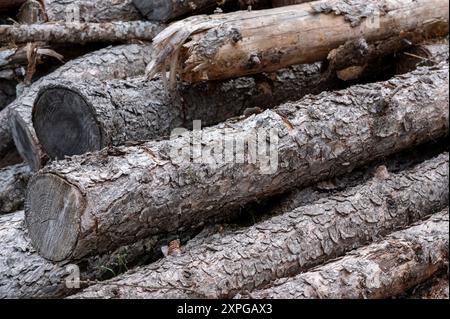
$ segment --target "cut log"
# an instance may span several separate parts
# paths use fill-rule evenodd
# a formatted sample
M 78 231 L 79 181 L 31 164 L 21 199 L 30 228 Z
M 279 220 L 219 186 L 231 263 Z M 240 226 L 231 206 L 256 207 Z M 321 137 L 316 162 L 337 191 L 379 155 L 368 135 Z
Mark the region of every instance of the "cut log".
M 297 185 L 303 186 L 347 172 L 370 161 L 448 134 L 448 79 L 448 63 L 433 67 L 423 67 L 404 76 L 397 77 L 385 82 L 356 86 L 337 92 L 326 92 L 316 96 L 309 96 L 295 103 L 288 103 L 240 121 L 232 121 L 199 131 L 189 132 L 175 132 L 170 140 L 144 143 L 138 146 L 104 150 L 96 154 L 74 157 L 66 161 L 56 162 L 43 170 L 32 179 L 27 196 L 26 215 L 31 237 L 36 248 L 46 258 L 56 261 L 82 257 L 92 253 L 96 254 L 127 242 L 153 234 L 185 229 L 221 215 L 221 210 L 239 206 L 258 199 L 281 193 Z M 58 223 L 49 222 L 57 217 Z
M 402 294 L 416 285 L 428 279 L 448 264 L 449 234 L 449 219 L 448 209 L 433 216 L 428 220 L 405 230 L 393 233 L 382 241 L 359 249 L 338 260 L 291 278 L 282 279 L 274 282 L 269 288 L 254 292 L 249 296 L 256 299 L 382 299 L 394 297 Z
M 27 162 L 33 170 L 37 170 L 43 166 L 41 160 L 44 156 L 37 139 L 32 124 L 32 106 L 41 86 L 47 81 L 69 79 L 74 82 L 82 80 L 97 79 L 120 78 L 125 78 L 142 74 L 146 64 L 150 58 L 152 47 L 147 44 L 140 45 L 132 44 L 106 48 L 89 54 L 69 62 L 52 73 L 30 85 L 22 95 L 18 99 L 8 106 L 11 131 L 1 128 L 2 122 L 0 120 L 0 155 L 6 149 L 6 145 L 11 145 L 13 137 L 18 151 Z
M 19 164 L 17 165 L 11 166 L 0 170 L 0 214 L 11 213 L 23 209 L 23 205 L 25 196 L 26 189 L 28 181 L 31 176 L 31 172 L 26 164 Z
M 0 0 L 0 10 L 4 10 L 16 8 L 20 7 L 26 0 Z
M 192 17 L 175 23 L 169 26 L 154 39 L 154 58 L 146 70 L 150 79 L 158 71 L 165 71 L 166 65 L 170 65 L 172 73 L 179 73 L 183 79 L 192 82 L 230 78 L 263 72 L 269 72 L 295 64 L 310 63 L 325 60 L 330 51 L 349 41 L 364 38 L 367 43 L 388 39 L 405 44 L 416 44 L 430 37 L 445 36 L 448 32 L 448 22 L 449 8 L 445 0 L 373 0 L 369 2 L 360 0 L 347 1 L 341 0 L 324 0 L 292 6 L 249 12 L 242 12 L 219 15 Z
M 180 1 L 176 0 L 168 0 L 164 1 L 152 0 L 133 0 L 133 2 L 136 7 L 147 19 L 166 22 L 175 18 L 188 14 L 192 14 L 200 11 L 218 6 L 219 1 L 215 0 L 184 0 Z M 231 0 L 225 0 L 224 3 Z
M 72 285 L 76 285 L 77 275 L 75 265 L 54 264 L 46 260 L 34 251 L 23 225 L 24 215 L 22 211 L 1 216 L 0 217 L 0 299 L 9 298 L 54 298 L 66 296 L 80 290 L 75 286 L 66 286 L 66 279 Z M 80 272 L 79 279 L 83 281 L 110 278 L 115 274 L 123 272 L 134 265 L 146 262 L 155 255 L 155 247 L 160 247 L 156 238 L 148 238 L 108 253 L 107 255 L 92 257 L 84 263 L 78 264 Z
M 247 228 L 226 231 L 215 235 L 195 238 L 182 248 L 181 255 L 167 258 L 87 289 L 75 297 L 80 298 L 229 298 L 241 293 L 263 287 L 275 279 L 296 275 L 361 246 L 422 218 L 431 213 L 438 212 L 448 205 L 448 153 L 436 158 L 418 165 L 411 170 L 389 175 L 383 179 L 376 177 L 363 184 L 309 204 L 301 206 L 282 215 L 276 216 Z
M 92 23 L 79 23 L 75 22 L 65 23 L 54 23 L 23 25 L 6 25 L 0 26 L 0 34 L 3 43 L 7 43 L 11 42 L 16 43 L 39 42 L 54 43 L 71 43 L 82 44 L 94 42 L 107 42 L 111 43 L 118 42 L 128 42 L 131 40 L 138 40 L 151 41 L 155 35 L 159 33 L 162 29 L 162 25 L 157 24 L 150 22 L 136 21 L 130 22 Z
M 18 23 L 23 24 L 27 24 L 42 23 L 46 22 L 47 18 L 45 14 L 45 10 L 43 5 L 41 1 L 37 0 L 27 0 L 20 8 L 17 18 Z
M 129 141 L 149 140 L 169 136 L 173 129 L 181 127 L 192 128 L 193 120 L 201 120 L 203 125 L 213 125 L 232 117 L 242 115 L 245 111 L 260 106 L 269 108 L 292 99 L 298 99 L 309 93 L 314 93 L 337 88 L 340 82 L 333 78 L 322 78 L 321 65 L 317 64 L 295 66 L 276 73 L 220 82 L 211 82 L 192 86 L 182 85 L 169 96 L 164 93 L 164 80 L 147 81 L 144 77 L 127 80 L 113 80 L 105 82 L 88 80 L 81 82 L 54 80 L 43 85 L 33 108 L 33 124 L 43 149 L 51 159 L 62 159 L 66 156 L 83 154 L 89 152 L 99 150 L 107 146 L 117 146 Z
M 76 22 L 94 22 L 99 23 L 103 22 L 124 21 L 132 21 L 141 20 L 142 17 L 132 2 L 132 0 L 44 0 L 48 21 L 57 22 L 55 21 Z
M 201 120 L 203 126 L 209 126 L 245 113 L 257 107 L 263 109 L 273 107 L 289 100 L 297 100 L 308 94 L 317 94 L 323 91 L 336 89 L 343 84 L 335 76 L 336 66 L 341 67 L 345 64 L 337 60 L 348 59 L 348 54 L 334 54 L 331 67 L 325 73 L 320 63 L 294 66 L 276 73 L 219 82 L 209 82 L 190 86 L 182 83 L 169 97 L 164 92 L 164 80 L 157 80 L 146 82 L 142 77 L 131 80 L 113 80 L 105 82 L 91 80 L 87 81 L 67 82 L 59 79 L 43 84 L 33 108 L 33 125 L 44 153 L 52 159 L 62 159 L 66 156 L 77 155 L 99 150 L 108 146 L 119 146 L 128 141 L 150 140 L 169 136 L 173 129 L 181 127 L 192 129 L 193 120 Z M 395 70 L 396 66 L 377 55 L 368 54 L 365 61 L 361 58 L 352 62 L 368 65 L 356 78 L 367 77 L 375 78 L 389 69 Z M 435 63 L 448 60 L 448 44 L 439 44 L 442 48 L 429 56 Z M 420 60 L 415 59 L 415 64 L 410 61 L 403 64 L 403 70 L 413 71 Z

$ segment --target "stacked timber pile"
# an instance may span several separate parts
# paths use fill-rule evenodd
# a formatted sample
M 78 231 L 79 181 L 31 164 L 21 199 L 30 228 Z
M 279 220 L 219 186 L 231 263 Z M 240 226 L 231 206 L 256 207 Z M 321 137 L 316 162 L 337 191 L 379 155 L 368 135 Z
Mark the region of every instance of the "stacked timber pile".
M 448 298 L 449 200 L 449 109 L 448 2 L 441 0 L 287 0 L 191 0 L 187 1 L 125 0 L 0 0 L 0 298 L 374 298 Z

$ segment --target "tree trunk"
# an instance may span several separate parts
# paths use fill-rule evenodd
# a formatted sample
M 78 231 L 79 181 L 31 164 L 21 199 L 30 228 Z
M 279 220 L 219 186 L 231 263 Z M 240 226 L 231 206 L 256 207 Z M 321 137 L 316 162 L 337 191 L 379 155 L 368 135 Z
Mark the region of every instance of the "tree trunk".
M 168 96 L 164 92 L 164 80 L 147 81 L 142 78 L 127 80 L 68 82 L 59 80 L 42 83 L 40 93 L 33 106 L 33 125 L 44 152 L 52 159 L 64 159 L 65 156 L 78 155 L 99 150 L 105 147 L 122 145 L 129 141 L 150 140 L 169 136 L 173 129 L 181 127 L 192 129 L 193 120 L 201 120 L 203 126 L 209 126 L 256 109 L 273 107 L 289 100 L 297 100 L 308 94 L 317 94 L 323 91 L 335 89 L 344 84 L 336 76 L 336 68 L 345 64 L 337 61 L 344 59 L 348 60 L 349 55 L 340 53 L 333 56 L 329 70 L 324 71 L 320 63 L 294 66 L 274 73 L 219 82 L 208 82 L 192 85 L 182 84 Z M 369 77 L 377 79 L 386 71 L 397 67 L 382 57 L 382 53 L 378 51 L 379 55 L 367 54 L 367 61 L 360 58 L 352 62 L 367 66 L 362 71 L 351 79 Z M 435 44 L 443 47 L 438 50 L 434 50 L 435 54 L 426 55 L 435 63 L 448 60 L 448 44 Z M 407 61 L 401 68 L 411 71 L 417 66 L 411 61 Z M 425 55 L 426 46 L 422 54 L 418 52 L 418 56 Z M 416 64 L 422 62 L 415 57 Z M 64 107 L 59 107 L 64 100 Z
M 251 298 L 259 299 L 377 299 L 394 297 L 403 294 L 409 289 L 433 276 L 437 271 L 441 270 L 448 264 L 449 234 L 448 209 L 433 216 L 428 220 L 402 231 L 395 232 L 382 241 L 359 249 L 338 260 L 301 274 L 293 278 L 287 278 L 276 281 L 268 288 L 252 293 Z
M 0 0 L 0 10 L 5 10 L 15 8 L 17 8 L 25 2 L 27 0 Z
M 6 25 L 0 26 L 0 34 L 3 43 L 13 42 L 14 43 L 41 42 L 52 43 L 70 43 L 83 44 L 93 42 L 127 42 L 131 40 L 138 40 L 151 41 L 153 37 L 162 30 L 162 26 L 151 22 L 136 21 L 132 22 L 122 22 L 103 23 L 79 23 L 75 22 L 67 23 L 56 23 L 36 24 L 28 25 L 24 24 L 18 25 Z
M 99 153 L 57 162 L 40 172 L 30 183 L 27 199 L 27 220 L 33 242 L 42 256 L 57 261 L 78 258 L 108 250 L 115 246 L 154 234 L 186 229 L 220 216 L 223 209 L 237 207 L 246 203 L 283 192 L 297 185 L 305 185 L 343 173 L 370 161 L 448 134 L 448 63 L 436 67 L 419 69 L 405 76 L 397 77 L 385 82 L 356 86 L 337 92 L 327 92 L 292 103 L 288 103 L 243 120 L 232 120 L 211 128 L 189 132 L 176 132 L 170 140 L 144 143 L 137 146 L 103 150 Z M 58 224 L 46 222 L 58 216 Z
M 335 1 L 326 0 L 292 6 L 252 12 L 242 12 L 209 16 L 198 16 L 174 23 L 154 38 L 155 55 L 146 72 L 150 78 L 158 71 L 164 70 L 169 64 L 173 73 L 178 72 L 185 81 L 196 82 L 206 80 L 224 79 L 264 72 L 270 72 L 294 64 L 309 63 L 324 60 L 330 51 L 345 43 L 362 37 L 369 43 L 392 38 L 399 43 L 418 43 L 429 37 L 445 36 L 448 32 L 448 18 L 449 8 L 444 0 L 394 0 L 372 1 L 353 0 L 350 5 L 347 1 L 341 0 Z
M 117 146 L 129 141 L 149 140 L 169 136 L 173 129 L 181 127 L 192 128 L 193 120 L 201 120 L 203 125 L 211 125 L 242 114 L 254 107 L 263 106 L 268 108 L 293 99 L 298 99 L 307 94 L 338 88 L 339 82 L 334 78 L 322 78 L 321 65 L 318 64 L 295 66 L 277 73 L 220 82 L 205 83 L 192 86 L 182 84 L 169 96 L 165 94 L 163 80 L 148 81 L 142 77 L 129 80 L 113 80 L 105 82 L 91 80 L 79 82 L 55 80 L 41 85 L 41 89 L 33 110 L 33 121 L 37 136 L 46 154 L 53 159 L 95 151 L 111 145 Z
M 75 283 L 76 275 L 74 265 L 55 264 L 45 259 L 35 252 L 23 225 L 24 215 L 22 211 L 0 216 L 0 298 L 52 298 L 63 297 L 76 292 L 79 288 L 66 286 L 66 280 L 70 280 L 71 285 Z M 92 257 L 82 264 L 78 264 L 80 271 L 80 280 L 84 281 L 91 280 L 99 280 L 112 277 L 114 272 L 120 273 L 125 271 L 130 267 L 141 262 L 146 262 L 155 255 L 155 248 L 159 247 L 157 238 L 151 237 L 134 243 L 102 256 Z
M 93 22 L 97 23 L 119 21 L 130 21 L 141 20 L 142 17 L 132 2 L 132 0 L 44 0 L 45 7 L 48 20 L 54 22 L 59 21 L 72 22 Z
M 69 62 L 52 73 L 31 84 L 21 96 L 7 108 L 9 111 L 9 120 L 11 128 L 11 134 L 8 128 L 2 129 L 1 125 L 3 121 L 0 121 L 0 153 L 3 154 L 7 145 L 11 145 L 13 137 L 18 151 L 34 171 L 42 167 L 42 161 L 44 154 L 41 149 L 32 126 L 32 106 L 41 86 L 45 81 L 69 79 L 74 82 L 82 80 L 97 79 L 120 78 L 125 78 L 142 74 L 145 65 L 150 59 L 152 47 L 148 44 L 140 45 L 132 44 L 106 48 L 89 54 Z
M 0 299 L 8 297 L 25 298 L 51 298 L 68 295 L 78 290 L 66 289 L 64 282 L 68 274 L 63 265 L 53 265 L 34 251 L 22 225 L 23 213 L 19 212 L 14 214 L 0 217 L 0 265 L 7 265 L 9 260 L 15 260 L 14 267 L 0 270 L 0 280 L 3 284 L 0 288 Z M 86 262 L 79 264 L 81 270 L 80 279 L 85 282 L 82 286 L 86 286 L 86 280 L 103 280 L 112 276 L 111 270 L 118 274 L 137 264 L 147 264 L 159 257 L 157 253 L 160 247 L 175 239 L 181 239 L 183 244 L 192 237 L 190 233 L 184 234 L 177 233 L 171 237 L 164 234 L 160 241 L 154 237 L 148 238 L 128 246 L 122 247 L 115 252 L 101 256 L 92 257 Z M 300 206 L 306 205 L 331 195 L 329 185 L 326 189 L 320 184 L 307 189 L 299 189 L 290 194 L 283 195 L 272 208 L 263 203 L 258 209 L 272 215 L 282 214 L 287 211 L 291 211 Z M 389 169 L 396 170 L 410 169 L 420 161 L 427 160 L 430 153 L 428 149 L 409 150 L 404 154 L 397 154 L 383 162 Z M 336 188 L 341 190 L 358 185 L 368 180 L 372 176 L 375 166 L 370 166 L 359 171 L 333 180 Z M 211 230 L 215 230 L 215 226 L 203 232 L 194 242 L 198 242 L 200 236 L 204 236 Z M 30 274 L 34 274 L 31 280 L 33 284 L 23 278 L 30 278 Z M 431 145 L 432 152 L 440 149 Z M 18 243 L 25 243 L 20 245 L 21 249 L 17 249 Z M 413 220 L 418 217 L 407 217 Z M 236 216 L 242 213 L 235 212 Z
M 23 164 L 18 164 L 0 170 L 0 214 L 11 213 L 23 208 L 25 193 L 29 178 L 31 177 L 30 171 L 27 165 Z
M 304 205 L 283 214 L 276 216 L 247 228 L 226 231 L 212 236 L 200 236 L 190 241 L 183 249 L 180 256 L 170 256 L 151 265 L 137 269 L 111 280 L 87 289 L 75 297 L 83 298 L 231 298 L 237 294 L 263 287 L 275 279 L 296 275 L 309 269 L 335 258 L 422 218 L 428 214 L 440 211 L 448 205 L 448 153 L 421 164 L 410 170 L 380 178 L 376 177 L 361 185 L 339 192 L 310 204 Z

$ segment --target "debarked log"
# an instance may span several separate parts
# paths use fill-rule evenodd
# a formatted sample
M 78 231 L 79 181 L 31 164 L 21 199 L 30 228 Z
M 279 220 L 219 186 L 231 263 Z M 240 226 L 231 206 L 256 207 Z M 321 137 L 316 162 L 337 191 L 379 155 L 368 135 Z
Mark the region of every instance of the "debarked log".
M 151 41 L 155 35 L 159 33 L 162 29 L 162 25 L 150 22 L 140 21 L 122 22 L 122 21 L 117 22 L 95 23 L 62 22 L 38 24 L 32 24 L 6 25 L 0 26 L 1 43 L 20 43 L 35 42 L 58 43 L 71 43 L 82 44 L 96 42 L 107 42 L 111 43 L 118 42 L 127 42 L 131 40 L 136 40 Z
M 49 259 L 59 261 L 95 254 L 149 235 L 186 229 L 221 215 L 223 209 L 241 206 L 252 201 L 281 193 L 295 186 L 303 186 L 347 172 L 370 161 L 446 135 L 449 127 L 448 118 L 448 63 L 433 67 L 423 67 L 406 75 L 393 78 L 385 82 L 354 86 L 349 89 L 309 96 L 297 102 L 288 103 L 243 120 L 229 121 L 210 128 L 188 132 L 178 132 L 169 140 L 148 142 L 131 147 L 105 149 L 100 152 L 53 163 L 33 178 L 28 189 L 26 217 L 32 241 L 40 254 Z
M 444 269 L 448 261 L 449 237 L 449 223 L 448 208 L 427 220 L 402 231 L 395 232 L 380 242 L 359 249 L 338 260 L 316 268 L 292 278 L 286 278 L 273 282 L 270 287 L 250 294 L 250 298 L 261 299 L 380 299 L 395 297 L 404 293 L 409 289 L 433 276 L 438 271 Z
M 448 202 L 448 152 L 403 172 L 374 177 L 365 183 L 293 209 L 247 228 L 233 229 L 207 237 L 197 237 L 190 241 L 182 250 L 181 255 L 166 258 L 152 265 L 141 267 L 114 279 L 92 287 L 79 294 L 76 298 L 229 298 L 241 293 L 263 287 L 276 279 L 296 275 L 371 242 L 445 208 Z
M 146 64 L 150 58 L 152 47 L 148 44 L 131 44 L 105 48 L 88 54 L 67 63 L 52 73 L 31 84 L 19 98 L 7 107 L 9 112 L 9 116 L 5 114 L 5 118 L 9 120 L 11 131 L 6 127 L 3 131 L 0 120 L 0 155 L 6 149 L 6 145 L 11 145 L 13 139 L 19 153 L 27 162 L 34 172 L 43 166 L 42 159 L 45 163 L 45 156 L 41 149 L 32 125 L 32 107 L 41 86 L 45 81 L 69 79 L 74 82 L 83 80 L 96 79 L 125 78 L 142 74 Z M 2 112 L 6 112 L 5 108 Z
M 206 80 L 225 79 L 263 72 L 270 72 L 295 64 L 310 63 L 325 60 L 330 51 L 348 42 L 362 38 L 368 43 L 390 39 L 399 44 L 416 44 L 428 38 L 448 35 L 448 22 L 449 8 L 445 0 L 396 0 L 370 1 L 354 0 L 350 2 L 342 0 L 326 0 L 272 9 L 249 12 L 241 12 L 208 16 L 196 16 L 174 23 L 161 32 L 154 40 L 154 58 L 146 70 L 149 77 L 171 65 L 171 73 L 179 73 L 183 80 L 194 82 Z
M 26 189 L 28 181 L 31 176 L 31 172 L 26 164 L 19 164 L 0 169 L 0 214 L 11 213 L 23 209 L 23 204 L 25 196 Z

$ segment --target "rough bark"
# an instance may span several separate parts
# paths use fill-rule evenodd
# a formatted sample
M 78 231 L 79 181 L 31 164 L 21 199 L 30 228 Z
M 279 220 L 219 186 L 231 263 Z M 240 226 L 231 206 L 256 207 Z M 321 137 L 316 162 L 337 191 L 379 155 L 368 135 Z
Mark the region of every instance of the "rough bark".
M 218 6 L 219 1 L 215 0 L 172 0 L 160 1 L 154 0 L 133 0 L 133 2 L 136 7 L 147 19 L 166 22 L 175 18 L 189 14 L 193 14 L 200 11 Z M 230 0 L 224 0 L 222 4 Z
M 23 4 L 26 0 L 0 0 L 0 10 L 5 10 L 13 8 L 16 8 Z
M 54 23 L 23 25 L 6 25 L 0 26 L 0 34 L 3 43 L 13 42 L 14 43 L 40 42 L 53 43 L 71 43 L 82 44 L 94 42 L 107 42 L 111 43 L 118 42 L 128 42 L 131 40 L 138 40 L 151 41 L 155 35 L 159 33 L 162 29 L 162 25 L 156 24 L 151 22 L 137 21 L 126 22 L 118 21 L 120 22 L 100 23 L 79 23 L 75 22 L 63 23 Z
M 344 65 L 343 60 L 348 60 L 349 55 L 340 52 L 332 57 L 328 70 L 324 70 L 321 63 L 294 66 L 274 73 L 225 81 L 208 82 L 193 85 L 181 84 L 168 95 L 164 93 L 164 81 L 160 79 L 148 82 L 143 78 L 127 80 L 65 82 L 59 79 L 42 86 L 33 108 L 33 125 L 44 152 L 52 159 L 62 159 L 66 156 L 77 155 L 99 150 L 108 146 L 117 146 L 133 141 L 158 139 L 169 135 L 173 129 L 181 127 L 192 129 L 193 120 L 201 120 L 203 126 L 209 126 L 246 113 L 273 107 L 289 100 L 297 100 L 306 95 L 339 88 L 345 84 L 336 77 L 336 71 Z M 365 69 L 352 79 L 385 77 L 385 70 L 395 70 L 397 64 L 402 62 L 402 58 L 394 62 L 381 58 L 381 52 L 377 50 L 377 55 L 368 54 L 363 62 L 363 58 L 346 62 L 346 66 L 358 63 L 366 65 Z M 417 50 L 414 61 L 407 61 L 402 64 L 402 71 L 413 71 L 421 60 L 416 59 L 423 56 L 436 63 L 448 60 L 448 44 L 438 43 L 428 50 L 428 46 L 421 46 L 422 51 Z
M 41 149 L 32 125 L 32 106 L 41 86 L 47 81 L 70 79 L 71 81 L 75 81 L 94 79 L 125 78 L 142 74 L 143 70 L 151 57 L 151 45 L 145 44 L 141 45 L 133 44 L 106 48 L 98 51 L 93 52 L 67 63 L 52 73 L 31 84 L 19 98 L 8 106 L 11 131 L 0 128 L 0 155 L 6 149 L 6 145 L 11 145 L 13 137 L 18 151 L 34 171 L 42 167 L 45 156 Z
M 448 262 L 449 236 L 449 222 L 448 209 L 440 213 L 433 215 L 430 219 L 405 230 L 393 233 L 380 242 L 359 249 L 338 260 L 301 274 L 293 278 L 287 278 L 276 281 L 268 288 L 251 293 L 250 297 L 257 299 L 376 299 L 395 297 L 402 294 L 409 289 L 433 276 L 437 272 L 443 269 Z
M 0 243 L 0 265 L 11 265 L 6 269 L 0 269 L 0 298 L 12 297 L 23 298 L 51 298 L 63 296 L 76 292 L 76 290 L 66 289 L 63 284 L 68 273 L 63 271 L 64 265 L 56 266 L 45 260 L 34 251 L 22 225 L 23 215 L 20 211 L 16 216 L 11 215 L 0 218 L 0 237 L 4 239 Z M 145 239 L 128 246 L 122 247 L 115 252 L 101 256 L 92 257 L 86 263 L 80 263 L 82 281 L 107 279 L 112 275 L 108 268 L 119 274 L 125 270 L 122 261 L 126 259 L 127 269 L 135 265 L 143 265 L 155 260 L 160 257 L 155 250 L 159 250 L 160 246 L 165 245 L 173 239 L 181 239 L 183 244 L 193 236 L 189 234 L 178 234 L 168 238 L 166 233 L 160 241 L 153 237 Z M 321 183 L 310 188 L 297 190 L 290 194 L 283 195 L 274 205 L 269 207 L 265 202 L 258 209 L 270 215 L 276 215 L 293 210 L 297 207 L 309 204 L 322 198 L 328 197 L 335 193 L 330 190 L 341 191 L 347 187 L 353 187 L 370 179 L 377 164 L 369 167 L 326 183 Z M 391 171 L 399 171 L 411 168 L 419 162 L 430 159 L 429 154 L 439 149 L 434 144 L 429 146 L 397 155 L 382 161 Z M 216 227 L 209 227 L 197 237 L 196 242 L 202 236 L 216 233 L 223 226 L 218 224 Z M 26 248 L 17 250 L 18 242 L 27 244 L 19 246 Z M 30 273 L 34 274 L 31 280 L 23 280 L 30 277 Z M 237 216 L 242 212 L 235 212 Z M 329 185 L 333 183 L 333 188 Z
M 405 76 L 396 77 L 386 82 L 355 86 L 345 90 L 309 96 L 295 103 L 288 103 L 243 120 L 230 121 L 211 128 L 176 135 L 170 140 L 150 142 L 131 147 L 105 149 L 101 152 L 53 163 L 31 180 L 27 199 L 27 220 L 33 242 L 42 255 L 52 260 L 76 259 L 92 253 L 98 253 L 148 235 L 188 228 L 221 215 L 222 209 L 237 207 L 257 199 L 283 192 L 297 185 L 302 186 L 337 175 L 376 159 L 448 134 L 448 63 L 432 68 L 423 67 Z M 58 216 L 58 223 L 46 222 Z M 256 139 L 261 143 L 257 150 Z
M 59 21 L 72 22 L 70 21 L 89 22 L 97 22 L 95 23 L 118 21 L 130 21 L 141 20 L 142 17 L 132 2 L 132 0 L 44 0 L 48 20 L 54 22 Z
M 44 150 L 50 158 L 62 159 L 66 156 L 83 154 L 87 152 L 99 150 L 107 146 L 117 146 L 129 141 L 150 140 L 169 136 L 173 129 L 181 127 L 191 128 L 194 120 L 201 120 L 203 125 L 216 124 L 232 117 L 242 115 L 245 111 L 255 107 L 268 108 L 293 99 L 298 99 L 309 93 L 314 93 L 337 88 L 340 83 L 334 78 L 323 78 L 320 63 L 316 64 L 295 66 L 276 73 L 219 82 L 204 83 L 192 86 L 181 85 L 169 95 L 165 94 L 164 81 L 160 79 L 148 82 L 144 77 L 127 80 L 113 80 L 105 82 L 97 81 L 65 82 L 58 79 L 43 86 L 33 108 L 33 121 L 37 136 Z
M 23 205 L 26 189 L 31 173 L 27 165 L 23 164 L 19 164 L 17 165 L 11 166 L 0 170 L 0 214 L 11 213 L 23 209 Z
M 87 289 L 75 297 L 81 298 L 227 298 L 262 287 L 276 279 L 296 275 L 382 237 L 395 230 L 420 219 L 431 213 L 438 212 L 448 205 L 448 153 L 421 164 L 410 170 L 382 178 L 376 177 L 361 185 L 348 189 L 256 224 L 248 228 L 227 231 L 211 236 L 200 236 L 190 241 L 182 250 L 181 255 L 164 259 L 151 265 L 138 268 L 118 277 Z
M 325 0 L 291 6 L 252 12 L 242 12 L 209 16 L 196 16 L 175 23 L 169 26 L 154 39 L 155 55 L 147 70 L 149 78 L 170 64 L 172 73 L 179 73 L 183 79 L 192 82 L 205 80 L 224 79 L 262 72 L 269 72 L 294 64 L 311 63 L 324 60 L 330 51 L 347 42 L 356 40 L 363 37 L 367 43 L 393 38 L 397 41 L 414 44 L 430 37 L 445 36 L 448 32 L 448 4 L 442 0 L 395 0 L 371 1 L 353 0 L 349 2 L 342 0 Z
M 66 287 L 66 279 L 71 279 L 70 275 L 74 274 L 72 268 L 66 268 L 70 265 L 55 264 L 45 259 L 35 252 L 31 244 L 25 228 L 23 224 L 24 216 L 23 211 L 0 216 L 0 299 L 7 298 L 51 298 L 64 297 L 79 290 Z M 155 256 L 155 247 L 159 248 L 157 239 L 153 237 L 139 241 L 102 256 L 92 257 L 83 264 L 79 264 L 80 270 L 80 280 L 84 281 L 91 280 L 99 280 L 112 277 L 112 271 L 120 273 L 132 266 Z

